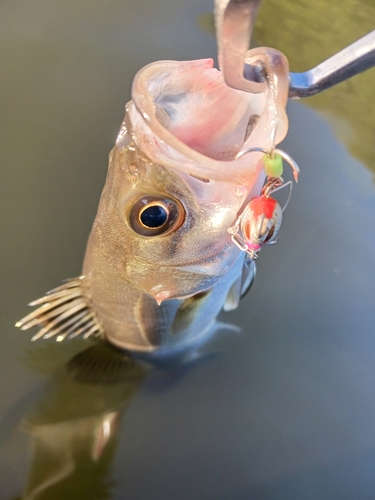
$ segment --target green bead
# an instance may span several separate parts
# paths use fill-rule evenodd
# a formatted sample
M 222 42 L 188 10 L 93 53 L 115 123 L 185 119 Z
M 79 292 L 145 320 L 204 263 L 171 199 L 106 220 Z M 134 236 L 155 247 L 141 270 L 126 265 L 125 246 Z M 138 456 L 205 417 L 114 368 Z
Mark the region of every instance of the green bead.
M 263 158 L 264 165 L 264 169 L 267 176 L 272 177 L 281 177 L 283 173 L 283 166 L 282 157 L 278 154 L 265 154 Z

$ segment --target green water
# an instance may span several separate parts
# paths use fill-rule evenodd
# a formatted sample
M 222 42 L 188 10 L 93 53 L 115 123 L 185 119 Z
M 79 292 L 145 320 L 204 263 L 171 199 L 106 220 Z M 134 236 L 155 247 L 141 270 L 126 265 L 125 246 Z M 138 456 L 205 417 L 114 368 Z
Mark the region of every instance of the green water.
M 371 31 L 375 29 L 375 3 L 370 0 L 345 0 L 338 2 L 319 0 L 312 2 L 305 0 L 269 0 L 264 3 L 257 22 L 254 37 L 260 44 L 276 47 L 287 55 L 289 59 L 291 71 L 306 71 Z M 374 139 L 375 109 L 373 102 L 375 83 L 375 69 L 370 70 L 316 96 L 306 99 L 306 104 L 324 114 L 332 125 L 337 137 L 344 142 L 350 153 L 372 170 L 375 171 L 375 143 Z
M 30 343 L 31 334 L 14 329 L 14 323 L 28 312 L 26 304 L 67 278 L 80 275 L 83 255 L 106 175 L 108 154 L 117 136 L 135 72 L 149 62 L 165 59 L 186 60 L 216 56 L 216 46 L 212 31 L 212 0 L 118 0 L 4 1 L 0 3 L 0 230 L 1 234 L 0 297 L 0 499 L 45 500 L 77 499 L 88 500 L 346 500 L 375 498 L 375 334 L 375 229 L 375 188 L 372 178 L 375 119 L 371 105 L 374 69 L 311 99 L 289 103 L 290 130 L 283 147 L 301 166 L 300 181 L 284 215 L 279 244 L 262 250 L 255 285 L 235 312 L 220 317 L 242 329 L 240 334 L 224 329 L 202 348 L 202 356 L 186 366 L 140 372 L 129 365 L 113 364 L 106 354 L 94 357 L 88 342 Z M 253 38 L 286 52 L 293 71 L 306 70 L 375 27 L 374 7 L 368 2 L 309 2 L 265 0 Z M 100 375 L 108 362 L 112 368 L 104 383 Z

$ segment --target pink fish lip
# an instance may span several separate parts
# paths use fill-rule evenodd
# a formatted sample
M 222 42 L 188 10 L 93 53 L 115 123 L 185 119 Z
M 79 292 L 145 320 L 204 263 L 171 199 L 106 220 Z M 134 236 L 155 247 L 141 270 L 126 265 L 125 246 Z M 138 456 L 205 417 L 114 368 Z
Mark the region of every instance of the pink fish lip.
M 243 185 L 251 189 L 257 181 L 262 171 L 262 166 L 259 161 L 263 154 L 259 153 L 237 157 L 239 152 L 253 146 L 270 148 L 273 134 L 260 132 L 281 115 L 278 101 L 273 102 L 273 93 L 266 91 L 257 95 L 234 90 L 227 86 L 220 71 L 215 69 L 212 58 L 195 61 L 162 61 L 150 64 L 139 71 L 134 80 L 132 88 L 133 101 L 128 104 L 127 113 L 131 126 L 133 139 L 138 146 L 151 161 L 160 161 L 168 167 L 196 177 L 238 185 Z M 259 122 L 254 128 L 258 130 L 254 145 L 246 135 L 246 123 L 253 114 L 259 115 Z M 176 95 L 168 89 L 172 86 L 181 89 L 182 95 L 197 95 L 197 100 L 185 102 L 184 97 L 177 104 L 168 97 Z M 282 125 L 277 125 L 277 143 L 286 135 L 287 120 L 282 118 Z M 188 120 L 179 120 L 179 113 L 181 109 L 188 115 Z M 206 134 L 208 138 L 214 137 L 207 147 Z M 160 111 L 167 121 L 160 121 Z M 216 111 L 221 102 L 220 114 Z M 199 110 L 196 116 L 192 108 Z M 176 122 L 173 113 L 177 116 Z M 201 108 L 197 103 L 202 103 Z
M 141 149 L 145 149 L 146 155 L 157 162 L 160 150 L 165 145 L 169 145 L 169 153 L 171 146 L 178 153 L 182 154 L 182 158 L 189 161 L 189 173 L 194 176 L 211 180 L 219 180 L 227 182 L 231 182 L 233 177 L 221 172 L 220 165 L 224 162 L 209 157 L 199 152 L 185 143 L 161 124 L 157 118 L 155 113 L 156 109 L 148 85 L 150 80 L 158 74 L 166 70 L 179 73 L 178 66 L 181 66 L 185 72 L 190 64 L 192 70 L 200 71 L 203 75 L 208 70 L 213 70 L 214 63 L 212 59 L 207 59 L 199 61 L 176 62 L 172 61 L 161 61 L 157 63 L 152 63 L 139 71 L 134 79 L 132 90 L 132 95 L 133 101 L 137 110 L 141 115 L 147 126 L 149 126 L 154 136 L 152 140 L 148 144 L 138 143 Z M 238 160 L 225 162 L 229 168 L 235 167 L 239 164 L 247 164 L 246 175 L 247 173 L 247 181 L 251 175 L 248 166 L 248 160 L 244 161 Z M 132 119 L 132 110 L 128 108 L 128 114 L 134 128 L 135 123 Z M 174 162 L 173 167 L 179 170 L 178 162 Z M 222 77 L 218 71 L 218 76 Z M 139 135 L 135 133 L 135 138 Z

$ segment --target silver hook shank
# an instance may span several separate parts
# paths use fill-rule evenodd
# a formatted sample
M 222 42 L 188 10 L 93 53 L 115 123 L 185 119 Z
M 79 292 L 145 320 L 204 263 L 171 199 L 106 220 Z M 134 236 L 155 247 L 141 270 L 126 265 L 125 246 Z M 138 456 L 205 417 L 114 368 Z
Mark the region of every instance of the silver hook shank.
M 253 93 L 259 93 L 264 91 L 266 87 L 266 77 L 261 66 L 244 64 L 244 60 L 250 45 L 253 26 L 261 0 L 215 0 L 215 20 L 218 51 L 219 67 L 228 86 L 240 90 Z M 374 30 L 313 68 L 305 72 L 297 73 L 290 72 L 289 97 L 296 99 L 308 97 L 319 93 L 364 71 L 375 66 L 375 30 Z
M 214 13 L 218 48 L 218 55 L 219 67 L 228 86 L 233 88 L 252 93 L 262 93 L 266 88 L 266 82 L 262 74 L 262 68 L 254 66 L 245 65 L 244 61 L 247 52 L 250 46 L 251 37 L 253 26 L 261 0 L 215 0 L 215 9 Z

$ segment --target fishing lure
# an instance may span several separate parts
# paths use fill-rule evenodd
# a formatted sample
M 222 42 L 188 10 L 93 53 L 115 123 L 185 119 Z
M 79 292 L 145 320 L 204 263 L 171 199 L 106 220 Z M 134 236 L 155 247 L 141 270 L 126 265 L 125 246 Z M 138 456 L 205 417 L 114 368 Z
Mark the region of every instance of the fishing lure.
M 264 152 L 279 153 L 274 148 L 287 134 L 288 122 L 285 110 L 289 87 L 289 72 L 287 58 L 277 50 L 256 47 L 247 53 L 247 62 L 261 63 L 267 75 L 267 83 L 262 92 L 255 93 L 238 91 L 227 86 L 220 71 L 214 68 L 212 59 L 185 62 L 167 61 L 152 63 L 139 71 L 133 82 L 132 95 L 115 145 L 110 155 L 108 174 L 88 243 L 81 276 L 66 282 L 30 305 L 39 307 L 15 325 L 25 330 L 35 326 L 39 328 L 32 340 L 54 337 L 58 341 L 79 336 L 101 336 L 122 349 L 142 353 L 172 353 L 196 344 L 211 330 L 220 309 L 233 310 L 254 279 L 256 252 L 249 252 L 254 222 L 256 202 L 270 168 L 278 180 L 274 156 L 264 163 Z M 261 197 L 270 206 L 272 199 L 266 183 Z M 266 235 L 259 233 L 260 245 L 271 240 L 271 227 Z M 279 223 L 274 209 L 271 220 L 275 232 Z M 246 246 L 246 253 L 238 244 L 242 233 Z M 233 241 L 228 228 L 239 228 Z
M 246 252 L 251 259 L 257 259 L 259 252 L 264 245 L 268 245 L 276 243 L 279 230 L 282 222 L 283 212 L 287 206 L 290 200 L 292 192 L 292 181 L 284 182 L 282 177 L 283 169 L 282 159 L 284 158 L 292 167 L 295 181 L 298 182 L 299 168 L 296 162 L 288 155 L 284 151 L 273 149 L 270 153 L 260 148 L 253 148 L 242 153 L 244 154 L 251 152 L 264 152 L 263 162 L 264 164 L 264 170 L 267 175 L 267 180 L 261 191 L 261 195 L 251 199 L 239 216 L 234 226 L 230 227 L 228 231 L 232 236 L 232 240 L 241 250 Z M 275 192 L 289 186 L 289 196 L 282 209 L 279 203 L 270 195 Z

